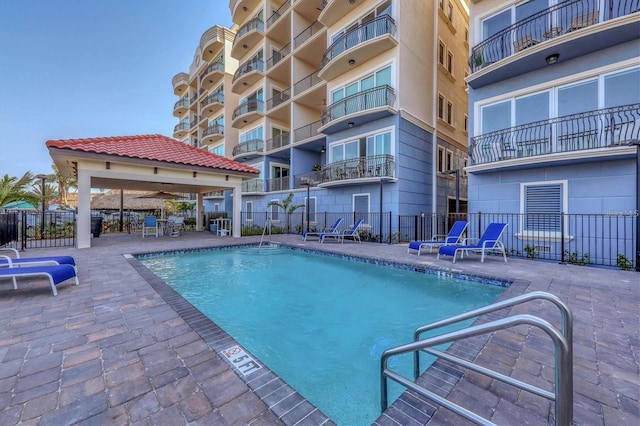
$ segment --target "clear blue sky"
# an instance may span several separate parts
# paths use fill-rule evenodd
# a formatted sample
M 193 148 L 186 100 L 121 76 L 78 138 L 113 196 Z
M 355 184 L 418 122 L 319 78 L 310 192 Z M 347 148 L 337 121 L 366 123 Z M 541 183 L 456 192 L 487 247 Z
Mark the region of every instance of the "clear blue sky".
M 163 134 L 171 137 L 177 120 L 172 114 L 174 104 L 178 99 L 173 93 L 171 78 L 179 72 L 188 72 L 202 33 L 214 25 L 231 26 L 228 0 L 0 0 L 0 174 L 20 177 L 27 171 L 34 173 L 51 173 L 52 160 L 45 145 L 46 140 L 146 134 Z

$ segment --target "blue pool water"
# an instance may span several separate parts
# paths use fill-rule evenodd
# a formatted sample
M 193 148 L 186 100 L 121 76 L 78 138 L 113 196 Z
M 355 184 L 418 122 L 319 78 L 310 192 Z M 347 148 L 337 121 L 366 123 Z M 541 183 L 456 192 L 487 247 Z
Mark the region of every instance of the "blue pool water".
M 501 287 L 436 277 L 432 275 L 282 248 L 272 249 L 243 248 L 141 258 L 141 262 L 233 337 L 244 347 L 339 425 L 369 425 L 380 415 L 380 392 L 379 381 L 380 355 L 387 348 L 412 341 L 413 330 L 418 326 L 492 303 L 505 289 Z M 411 357 L 392 358 L 391 367 L 411 378 Z M 391 381 L 390 396 L 397 397 L 401 392 L 400 387 Z

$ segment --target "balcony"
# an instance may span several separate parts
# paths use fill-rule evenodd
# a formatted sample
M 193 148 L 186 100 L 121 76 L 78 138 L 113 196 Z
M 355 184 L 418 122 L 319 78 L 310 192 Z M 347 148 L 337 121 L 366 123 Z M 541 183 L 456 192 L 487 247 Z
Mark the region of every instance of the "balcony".
M 275 178 L 267 180 L 267 192 L 282 191 L 290 189 L 290 180 L 291 180 L 289 176 L 284 176 L 286 177 Z
M 262 59 L 256 59 L 254 58 L 241 64 L 235 73 L 232 82 L 232 93 L 241 93 L 244 88 L 252 85 L 264 76 L 264 63 Z
M 298 49 L 297 48 L 303 44 L 314 35 L 318 33 L 325 28 L 319 21 L 315 21 L 301 32 L 294 37 L 294 48 Z
M 287 0 L 280 5 L 280 6 L 277 10 L 273 11 L 272 15 L 267 19 L 266 24 L 267 29 L 266 34 L 268 38 L 278 43 L 283 44 L 290 40 L 291 14 L 287 12 L 291 5 L 292 0 Z
M 206 97 L 201 103 L 201 112 L 205 117 L 210 118 L 224 107 L 224 92 L 216 92 Z
M 635 39 L 640 31 L 640 23 L 637 18 L 631 15 L 638 11 L 638 0 L 604 0 L 601 4 L 600 0 L 573 0 L 559 3 L 522 20 L 498 32 L 472 48 L 469 63 L 471 75 L 468 85 L 477 88 L 548 66 L 545 60 L 549 55 L 558 54 L 562 62 Z
M 201 87 L 206 90 L 211 90 L 224 74 L 224 63 L 220 60 L 209 65 L 203 72 L 200 77 Z
M 338 101 L 330 105 L 323 111 L 321 116 L 322 126 L 319 131 L 326 134 L 330 134 L 368 122 L 376 120 L 396 113 L 397 112 L 393 107 L 396 96 L 393 88 L 387 85 L 382 85 L 354 94 Z
M 334 41 L 332 45 L 326 50 L 322 58 L 322 69 L 319 74 L 322 79 L 329 81 L 347 72 L 356 65 L 362 64 L 376 57 L 384 52 L 397 46 L 395 21 L 388 15 L 384 15 L 347 32 Z
M 189 108 L 190 101 L 188 97 L 186 97 L 179 100 L 174 104 L 173 115 L 177 117 L 181 116 L 187 112 Z
M 316 21 L 294 37 L 294 53 L 295 57 L 312 66 L 312 67 L 320 69 L 322 66 L 322 55 L 318 54 L 318 52 L 325 52 L 327 48 L 327 29 L 322 24 Z
M 193 114 L 196 114 L 197 112 L 198 103 L 197 100 L 198 96 L 195 94 L 193 94 L 189 100 L 189 110 L 193 112 Z
M 202 145 L 207 145 L 212 143 L 223 138 L 224 136 L 224 125 L 213 124 L 206 128 L 202 133 L 202 142 L 201 140 Z
M 254 99 L 241 104 L 237 107 L 235 109 L 232 116 L 232 127 L 236 128 L 240 128 L 251 122 L 256 120 L 264 115 L 264 102 L 261 100 Z
M 254 179 L 244 180 L 242 183 L 242 187 L 241 191 L 244 193 L 259 193 L 264 192 L 264 179 Z
M 283 82 L 288 83 L 290 79 L 290 75 L 289 71 L 288 66 L 286 66 L 289 62 L 285 60 L 291 52 L 291 44 L 289 43 L 281 49 L 273 54 L 267 61 L 266 67 L 268 76 L 275 80 Z M 279 66 L 277 65 L 285 65 L 285 67 Z
M 242 22 L 248 17 L 249 13 L 253 13 L 253 9 L 257 8 L 257 5 L 261 3 L 261 0 L 229 0 L 229 9 L 231 12 L 233 22 Z
M 176 75 L 172 78 L 172 83 L 175 95 L 181 96 L 185 93 L 188 88 L 189 82 L 189 75 L 185 73 L 181 72 Z
M 234 146 L 231 154 L 235 157 L 242 156 L 243 161 L 248 159 L 257 157 L 258 155 L 263 153 L 264 149 L 264 141 L 261 139 L 253 139 L 241 143 Z
M 290 88 L 278 93 L 271 98 L 267 100 L 267 110 L 268 112 L 274 108 L 286 102 L 291 99 L 290 92 L 291 94 L 291 89 Z
M 326 137 L 323 134 L 318 132 L 318 130 L 321 126 L 321 120 L 308 124 L 294 129 L 294 139 L 296 143 L 307 140 L 317 139 Z
M 334 24 L 339 20 L 358 8 L 360 4 L 364 2 L 364 0 L 351 0 L 347 1 L 343 0 L 323 0 L 321 8 L 322 10 L 319 15 L 318 20 L 328 27 Z
M 185 121 L 178 123 L 175 127 L 174 126 L 173 137 L 177 139 L 181 139 L 185 137 L 188 133 L 190 128 L 190 126 L 189 122 Z
M 310 181 L 317 182 L 319 186 L 335 186 L 349 184 L 368 182 L 378 182 L 381 180 L 395 179 L 395 160 L 393 156 L 386 154 L 349 159 L 323 165 L 321 172 L 312 172 L 302 175 L 296 176 L 296 183 L 300 181 Z
M 291 142 L 291 138 L 289 133 L 285 133 L 287 134 L 282 134 L 267 140 L 266 143 L 266 152 L 279 149 L 283 147 L 289 146 Z
M 471 158 L 474 166 L 489 165 L 491 169 L 498 167 L 505 167 L 544 162 L 575 161 L 597 161 L 600 156 L 620 155 L 620 148 L 629 148 L 629 144 L 640 139 L 640 103 L 586 112 L 540 121 L 493 132 L 473 137 L 471 141 Z
M 207 30 L 201 37 L 200 42 L 200 48 L 202 53 L 202 57 L 205 62 L 210 62 L 220 50 L 224 47 L 225 41 L 225 29 L 217 25 Z
M 240 27 L 234 38 L 231 51 L 231 56 L 237 59 L 241 58 L 246 53 L 248 48 L 255 46 L 263 39 L 264 23 L 260 18 L 253 18 L 245 24 Z

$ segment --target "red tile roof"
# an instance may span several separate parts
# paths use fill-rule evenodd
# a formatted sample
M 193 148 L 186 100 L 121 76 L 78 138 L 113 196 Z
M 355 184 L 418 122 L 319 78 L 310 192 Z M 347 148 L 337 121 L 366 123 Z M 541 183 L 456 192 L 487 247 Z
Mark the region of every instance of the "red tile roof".
M 232 160 L 186 144 L 177 140 L 161 135 L 145 135 L 110 137 L 60 140 L 48 140 L 46 144 L 47 148 L 55 148 L 74 151 L 110 155 L 117 157 L 132 158 L 150 160 L 173 164 L 213 168 L 240 172 L 259 173 L 257 169 Z

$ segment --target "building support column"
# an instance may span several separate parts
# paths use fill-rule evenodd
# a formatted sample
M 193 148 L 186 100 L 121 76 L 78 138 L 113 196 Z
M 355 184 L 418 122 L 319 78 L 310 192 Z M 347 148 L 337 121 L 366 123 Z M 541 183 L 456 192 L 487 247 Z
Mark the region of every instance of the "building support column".
M 204 230 L 204 197 L 202 193 L 197 193 L 196 198 L 196 231 L 200 231 Z
M 90 172 L 79 168 L 77 181 L 78 183 L 78 209 L 76 217 L 77 248 L 91 248 L 91 207 L 90 203 L 91 199 L 91 177 Z
M 233 186 L 232 198 L 233 202 L 232 217 L 232 235 L 235 239 L 241 237 L 241 215 L 242 203 L 241 184 Z

